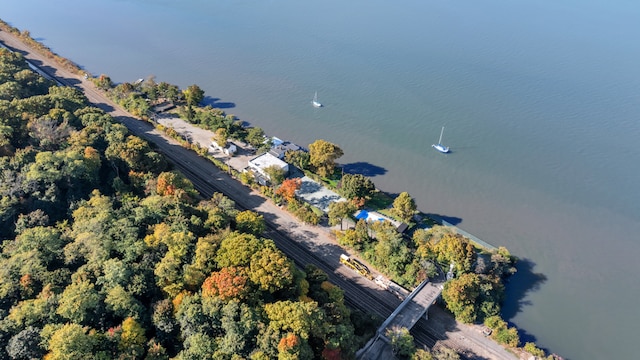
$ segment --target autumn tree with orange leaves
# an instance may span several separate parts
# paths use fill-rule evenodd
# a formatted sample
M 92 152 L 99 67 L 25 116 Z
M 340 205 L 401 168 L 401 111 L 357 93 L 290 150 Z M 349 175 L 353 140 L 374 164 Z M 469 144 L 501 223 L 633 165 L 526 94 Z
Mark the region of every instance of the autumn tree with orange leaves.
M 287 179 L 283 181 L 283 182 L 276 192 L 276 195 L 282 196 L 286 201 L 290 201 L 295 198 L 295 192 L 300 189 L 301 183 L 301 178 L 293 178 L 291 179 Z
M 294 360 L 301 359 L 310 358 L 314 355 L 308 343 L 293 333 L 289 332 L 283 337 L 281 339 L 278 345 L 278 359 Z
M 217 272 L 213 272 L 204 282 L 202 286 L 202 295 L 205 297 L 213 297 L 217 296 L 223 300 L 234 299 L 244 299 L 249 291 L 249 287 L 247 283 L 248 277 L 244 268 L 240 267 L 226 267 Z
M 163 172 L 158 176 L 156 188 L 157 193 L 162 196 L 173 196 L 182 200 L 186 200 L 194 198 L 196 193 L 192 183 L 180 173 L 176 172 Z

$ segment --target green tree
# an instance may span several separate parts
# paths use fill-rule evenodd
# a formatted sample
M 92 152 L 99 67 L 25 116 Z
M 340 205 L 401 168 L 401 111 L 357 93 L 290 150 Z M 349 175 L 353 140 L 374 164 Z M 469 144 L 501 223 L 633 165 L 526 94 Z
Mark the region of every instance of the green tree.
M 444 287 L 442 295 L 447 305 L 447 308 L 452 311 L 458 320 L 466 323 L 470 323 L 497 315 L 500 309 L 499 305 L 504 295 L 504 287 L 498 278 L 490 276 L 480 275 L 469 273 L 447 282 Z
M 234 232 L 223 240 L 216 256 L 216 261 L 219 267 L 238 266 L 248 266 L 252 256 L 264 247 L 263 243 L 254 236 L 250 234 L 245 234 Z
M 348 247 L 358 250 L 362 250 L 362 243 L 365 241 L 358 234 L 356 230 L 350 228 L 346 230 L 342 234 L 338 234 L 338 240 L 339 244 Z
M 160 97 L 167 99 L 174 102 L 180 102 L 183 95 L 178 86 L 164 82 L 160 82 L 156 88 Z
M 145 330 L 141 325 L 132 318 L 130 317 L 124 320 L 121 327 L 122 331 L 119 343 L 118 348 L 121 353 L 121 357 L 128 359 L 140 359 L 144 353 L 145 343 L 146 343 Z
M 51 227 L 46 227 L 38 226 L 32 228 L 26 229 L 16 237 L 15 241 L 12 245 L 14 254 L 19 253 L 31 252 L 39 257 L 45 264 L 52 264 L 63 259 L 63 248 L 66 242 L 59 230 Z
M 316 302 L 295 302 L 287 300 L 288 301 L 278 301 L 273 303 L 265 304 L 264 309 L 269 320 L 269 327 L 280 331 L 291 332 L 303 339 L 307 340 L 312 335 L 322 338 L 323 332 L 322 325 L 324 320 L 323 315 Z
M 513 347 L 517 347 L 520 343 L 519 335 L 516 328 L 506 328 L 502 329 L 499 329 L 493 336 L 499 343 L 507 345 Z
M 302 170 L 308 170 L 311 163 L 310 159 L 310 155 L 308 152 L 301 150 L 289 150 L 285 152 L 285 156 L 284 160 L 288 163 L 293 165 Z
M 140 320 L 145 309 L 143 305 L 130 293 L 125 290 L 122 286 L 118 285 L 109 290 L 106 296 L 105 301 L 108 310 L 112 311 L 117 317 L 124 318 L 132 317 Z
M 265 141 L 265 135 L 264 130 L 258 127 L 252 127 L 247 130 L 247 134 L 246 138 L 247 142 L 256 148 L 258 148 L 262 146 Z
M 182 300 L 176 311 L 175 317 L 180 328 L 181 336 L 185 339 L 195 334 L 200 333 L 207 334 L 213 331 L 212 326 L 214 325 L 211 318 L 203 311 L 202 300 L 201 296 L 197 294 L 192 295 L 187 295 L 183 296 Z
M 219 347 L 214 357 L 219 357 L 219 355 L 224 355 L 233 359 L 246 358 L 255 347 L 255 338 L 258 331 L 258 327 L 264 325 L 259 322 L 254 310 L 246 304 L 235 300 L 225 304 L 221 310 L 221 325 L 224 335 L 218 342 Z
M 523 348 L 532 355 L 538 358 L 544 358 L 545 354 L 544 350 L 541 349 L 536 346 L 535 343 L 531 342 L 526 342 Z
M 94 83 L 99 89 L 104 90 L 110 90 L 113 85 L 112 80 L 107 75 L 101 74 L 99 77 L 94 79 Z
M 447 264 L 454 263 L 456 271 L 459 273 L 469 272 L 476 259 L 476 252 L 471 243 L 464 237 L 458 234 L 452 234 L 448 233 L 443 236 L 436 244 L 431 247 L 436 256 L 438 262 Z
M 413 255 L 407 246 L 401 234 L 396 231 L 394 226 L 389 222 L 377 222 L 372 224 L 372 228 L 375 232 L 375 236 L 377 241 L 373 247 L 373 253 L 368 252 L 369 256 L 373 255 L 375 262 L 378 266 L 397 279 L 401 279 L 405 272 L 405 268 L 412 260 Z
M 204 237 L 199 238 L 196 244 L 195 251 L 191 264 L 187 265 L 184 272 L 185 276 L 185 283 L 192 289 L 196 289 L 201 286 L 207 275 L 214 271 L 217 267 L 215 256 L 220 244 L 221 240 L 219 236 L 210 234 Z
M 432 360 L 434 359 L 430 351 L 426 349 L 417 349 L 415 353 L 412 355 L 411 359 L 414 360 Z
M 272 186 L 276 187 L 281 184 L 284 181 L 285 177 L 285 171 L 280 166 L 276 165 L 272 165 L 270 166 L 265 168 L 264 170 L 266 174 L 269 178 L 269 182 L 270 182 Z
M 394 199 L 393 206 L 393 212 L 400 218 L 405 222 L 409 222 L 415 213 L 417 209 L 415 202 L 407 192 L 401 192 L 399 196 Z
M 216 130 L 215 129 L 215 133 L 212 139 L 218 146 L 223 147 L 223 148 L 227 146 L 227 142 L 229 137 L 228 130 L 225 128 L 220 128 Z
M 390 340 L 394 353 L 402 358 L 409 358 L 416 350 L 413 337 L 409 332 L 408 328 L 395 328 L 387 330 L 385 335 Z
M 13 100 L 16 96 L 16 95 L 21 93 L 23 88 L 20 84 L 14 81 L 8 81 L 1 84 L 0 85 L 0 99 L 5 100 Z
M 54 331 L 48 342 L 49 353 L 45 356 L 47 360 L 68 360 L 95 359 L 94 349 L 95 338 L 87 333 L 87 329 L 75 323 L 67 323 Z
M 110 198 L 101 194 L 96 189 L 91 195 L 89 200 L 81 202 L 81 204 L 72 214 L 74 221 L 72 228 L 71 235 L 74 241 L 66 245 L 64 250 L 65 254 L 65 260 L 69 263 L 79 262 L 82 258 L 92 263 L 101 264 L 109 258 L 109 254 L 114 250 L 114 245 L 112 239 L 107 235 L 114 219 L 114 213 L 113 204 Z
M 48 323 L 55 323 L 61 321 L 60 317 L 56 313 L 58 296 L 52 292 L 53 285 L 47 284 L 35 299 L 28 299 L 20 302 L 11 308 L 7 320 L 18 327 L 26 327 L 30 326 L 41 327 Z
M 356 210 L 355 206 L 351 202 L 345 201 L 336 201 L 329 204 L 328 216 L 329 218 L 329 224 L 333 226 L 339 223 L 341 231 L 343 228 L 343 220 L 352 216 Z
M 249 276 L 253 283 L 257 284 L 261 290 L 267 291 L 271 293 L 281 290 L 292 285 L 294 280 L 294 276 L 295 268 L 292 262 L 279 250 L 274 246 L 266 246 L 254 254 L 251 258 Z
M 94 284 L 87 280 L 80 280 L 69 285 L 60 295 L 57 313 L 69 320 L 78 324 L 91 324 L 100 314 L 100 306 L 102 298 L 95 288 Z
M 446 347 L 442 346 L 433 351 L 433 358 L 436 360 L 461 360 L 460 355 L 456 353 L 453 349 Z
M 180 360 L 188 360 L 211 359 L 216 350 L 216 343 L 215 339 L 204 333 L 194 333 L 186 338 L 184 341 L 184 349 L 178 354 L 177 359 Z
M 374 183 L 368 178 L 363 175 L 359 174 L 344 174 L 340 183 L 340 193 L 344 196 L 349 199 L 362 198 L 369 199 L 375 188 Z
M 183 94 L 188 106 L 197 106 L 204 98 L 204 92 L 199 86 L 194 84 L 195 85 L 190 85 L 188 88 L 183 91 Z
M 107 290 L 119 286 L 124 288 L 130 283 L 133 272 L 132 266 L 128 263 L 117 258 L 112 258 L 105 261 L 102 265 L 102 276 L 98 277 L 96 284 L 101 285 L 103 290 Z
M 323 177 L 328 177 L 333 173 L 335 166 L 335 161 L 343 155 L 343 150 L 336 145 L 324 140 L 317 140 L 309 145 L 310 164 L 315 167 L 318 174 Z
M 3 147 L 9 145 L 14 131 L 12 127 L 11 126 L 0 123 L 0 147 Z
M 480 294 L 480 290 L 479 286 L 480 280 L 477 274 L 464 274 L 457 278 L 449 281 L 445 285 L 442 294 L 443 298 L 447 304 L 447 308 L 455 315 L 456 319 L 465 323 L 472 323 L 476 321 L 477 317 L 477 313 L 475 303 Z
M 262 234 L 265 230 L 266 225 L 263 216 L 255 212 L 250 210 L 245 211 L 241 212 L 236 215 L 236 227 L 240 232 L 245 233 L 249 233 L 258 236 Z

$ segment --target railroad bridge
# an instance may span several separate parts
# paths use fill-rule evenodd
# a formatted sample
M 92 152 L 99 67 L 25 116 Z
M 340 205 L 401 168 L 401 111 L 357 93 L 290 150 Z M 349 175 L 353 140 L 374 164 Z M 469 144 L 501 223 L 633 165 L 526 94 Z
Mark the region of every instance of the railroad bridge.
M 437 300 L 441 293 L 444 283 L 442 282 L 432 282 L 425 280 L 410 294 L 406 298 L 383 323 L 378 329 L 374 337 L 361 349 L 356 354 L 356 358 L 360 360 L 369 360 L 388 359 L 392 358 L 392 352 L 389 339 L 385 335 L 388 329 L 400 327 L 406 328 L 410 330 L 422 316 L 427 316 L 427 311 L 432 304 Z

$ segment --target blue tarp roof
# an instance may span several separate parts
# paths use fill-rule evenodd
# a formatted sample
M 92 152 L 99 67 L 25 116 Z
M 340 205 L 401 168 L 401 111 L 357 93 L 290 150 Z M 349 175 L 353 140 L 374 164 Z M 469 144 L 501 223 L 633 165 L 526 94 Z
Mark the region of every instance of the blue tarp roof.
M 356 220 L 365 219 L 365 221 L 368 217 L 368 212 L 365 210 L 361 210 L 355 217 Z

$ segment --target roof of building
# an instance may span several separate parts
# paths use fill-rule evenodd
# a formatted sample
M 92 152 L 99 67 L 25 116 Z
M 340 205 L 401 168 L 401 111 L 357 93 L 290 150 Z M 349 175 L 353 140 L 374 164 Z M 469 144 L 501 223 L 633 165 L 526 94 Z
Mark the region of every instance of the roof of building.
M 154 111 L 158 112 L 162 112 L 175 108 L 175 104 L 174 104 L 171 102 L 164 102 L 155 106 L 154 107 Z
M 288 168 L 288 164 L 275 156 L 268 153 L 264 153 L 260 155 L 250 160 L 249 159 L 249 164 L 256 167 L 260 169 L 264 169 L 269 167 L 275 165 L 281 168 Z
M 275 145 L 270 149 L 269 153 L 270 153 L 275 156 L 281 158 L 283 158 L 285 153 L 288 151 L 296 151 L 301 149 L 301 147 L 293 143 L 289 142 L 285 142 L 278 145 Z

